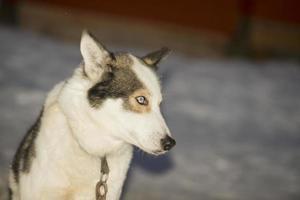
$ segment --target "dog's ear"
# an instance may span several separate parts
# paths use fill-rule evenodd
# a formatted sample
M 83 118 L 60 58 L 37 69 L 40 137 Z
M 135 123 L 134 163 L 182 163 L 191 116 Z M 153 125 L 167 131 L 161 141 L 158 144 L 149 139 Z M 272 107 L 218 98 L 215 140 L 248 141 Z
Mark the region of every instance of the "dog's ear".
M 152 67 L 156 70 L 158 69 L 157 66 L 158 63 L 169 55 L 170 51 L 170 49 L 166 47 L 164 47 L 156 51 L 150 53 L 143 57 L 142 58 L 143 61 L 148 65 Z
M 106 62 L 109 60 L 110 54 L 103 45 L 99 43 L 95 37 L 86 30 L 85 29 L 82 33 L 80 45 L 80 49 L 84 62 L 84 71 L 87 76 L 92 79 L 96 79 L 100 77 L 106 66 Z

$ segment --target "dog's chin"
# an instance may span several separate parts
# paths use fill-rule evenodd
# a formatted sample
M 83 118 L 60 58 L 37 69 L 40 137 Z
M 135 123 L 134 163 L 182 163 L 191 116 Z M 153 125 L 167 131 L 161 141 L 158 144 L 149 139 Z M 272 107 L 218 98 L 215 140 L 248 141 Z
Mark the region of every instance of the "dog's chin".
M 150 153 L 156 156 L 162 155 L 166 153 L 168 151 L 162 150 L 155 150 L 157 151 L 152 151 L 154 152 Z
M 162 155 L 166 153 L 168 151 L 162 150 L 158 150 L 160 149 L 156 150 L 151 150 L 143 148 L 140 148 L 140 149 L 149 154 L 156 156 Z

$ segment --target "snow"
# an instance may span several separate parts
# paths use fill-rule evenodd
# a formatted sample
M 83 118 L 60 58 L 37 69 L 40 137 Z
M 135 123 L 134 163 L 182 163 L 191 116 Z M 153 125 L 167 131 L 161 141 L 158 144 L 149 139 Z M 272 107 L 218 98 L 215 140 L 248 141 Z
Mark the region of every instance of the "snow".
M 136 151 L 124 192 L 124 199 L 165 199 L 180 200 L 184 199 L 219 200 L 254 200 L 265 200 L 300 199 L 300 65 L 295 61 L 274 60 L 262 61 L 255 61 L 231 59 L 215 60 L 194 58 L 174 52 L 161 66 L 161 74 L 164 87 L 164 103 L 162 108 L 174 137 L 178 145 L 167 155 L 155 157 Z M 81 60 L 78 45 L 67 44 L 31 33 L 0 27 L 0 114 L 0 200 L 5 199 L 7 169 L 19 142 L 27 129 L 36 118 L 47 93 L 53 85 L 69 76 Z M 126 49 L 142 55 L 148 50 L 115 45 L 111 49 Z

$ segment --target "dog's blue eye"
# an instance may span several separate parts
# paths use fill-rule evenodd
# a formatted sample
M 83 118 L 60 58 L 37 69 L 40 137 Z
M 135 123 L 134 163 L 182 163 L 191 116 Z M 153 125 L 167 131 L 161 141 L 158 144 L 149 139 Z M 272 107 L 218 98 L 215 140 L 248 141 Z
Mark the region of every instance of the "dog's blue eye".
M 147 98 L 143 96 L 140 96 L 136 97 L 137 102 L 142 105 L 147 105 L 148 103 L 147 99 L 145 99 Z

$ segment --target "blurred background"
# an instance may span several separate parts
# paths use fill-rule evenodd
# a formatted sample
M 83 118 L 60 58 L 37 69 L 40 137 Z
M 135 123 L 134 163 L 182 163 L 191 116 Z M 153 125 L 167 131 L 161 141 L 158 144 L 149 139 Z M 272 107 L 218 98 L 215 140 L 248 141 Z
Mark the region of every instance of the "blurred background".
M 159 73 L 163 83 L 164 101 L 162 108 L 177 144 L 169 154 L 155 158 L 137 150 L 125 186 L 123 199 L 222 200 L 300 200 L 300 11 L 300 0 L 187 0 L 183 1 L 137 0 L 84 1 L 78 0 L 0 0 L 0 135 L 0 200 L 6 199 L 7 175 L 9 164 L 23 135 L 37 116 L 47 93 L 57 82 L 69 77 L 74 69 L 80 62 L 79 41 L 82 29 L 89 29 L 112 51 L 128 51 L 140 56 L 164 46 L 171 48 L 174 52 L 161 64 Z

